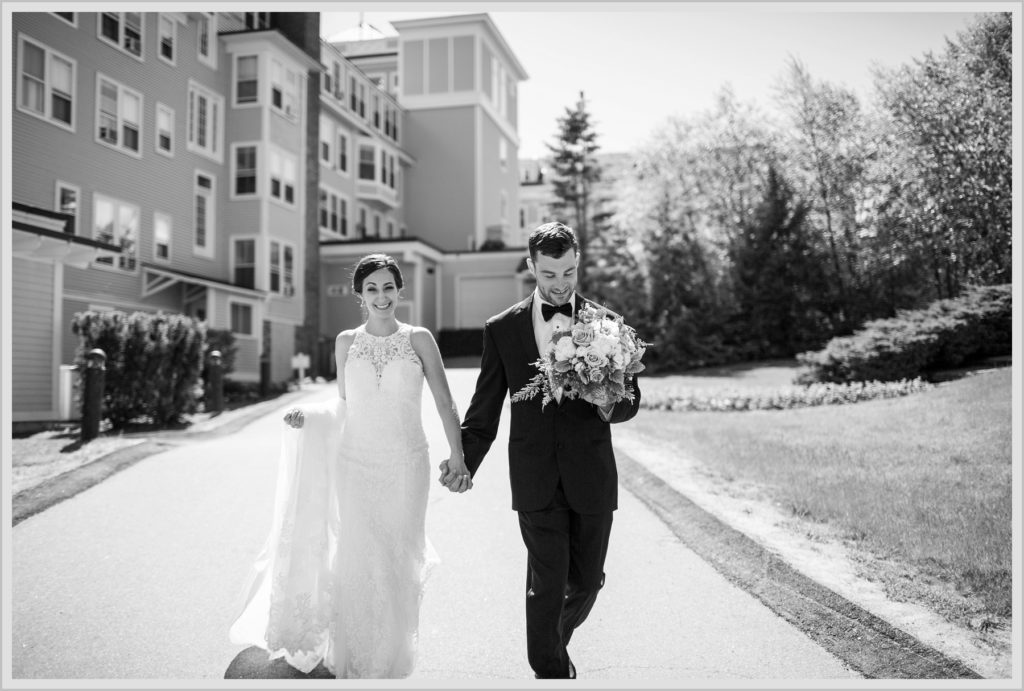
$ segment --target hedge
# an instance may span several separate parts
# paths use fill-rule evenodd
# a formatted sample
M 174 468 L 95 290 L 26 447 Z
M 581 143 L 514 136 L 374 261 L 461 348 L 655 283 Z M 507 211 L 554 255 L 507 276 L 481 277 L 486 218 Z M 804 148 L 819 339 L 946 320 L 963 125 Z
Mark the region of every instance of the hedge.
M 833 338 L 822 350 L 802 353 L 796 357 L 805 368 L 798 378 L 799 383 L 825 382 L 892 381 L 916 378 L 932 371 L 957 367 L 988 357 L 1010 355 L 1012 344 L 1012 289 L 1007 285 L 973 287 L 957 298 L 936 301 L 924 309 L 899 311 L 896 317 L 871 321 L 851 336 Z
M 118 311 L 87 311 L 75 314 L 72 320 L 72 331 L 80 338 L 76 353 L 76 364 L 83 373 L 86 365 L 85 354 L 96 347 L 106 353 L 106 365 L 103 416 L 117 429 L 142 416 L 159 425 L 178 422 L 182 415 L 195 412 L 201 392 L 199 385 L 205 351 L 206 327 L 186 316 L 177 314 L 135 312 L 131 314 Z

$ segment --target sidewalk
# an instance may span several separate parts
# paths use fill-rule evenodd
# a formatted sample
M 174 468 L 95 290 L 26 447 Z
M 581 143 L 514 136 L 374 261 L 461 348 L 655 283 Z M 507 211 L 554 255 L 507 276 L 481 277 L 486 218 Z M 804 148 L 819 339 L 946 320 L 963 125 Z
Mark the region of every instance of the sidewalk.
M 176 444 L 231 434 L 263 416 L 270 410 L 302 398 L 325 387 L 334 387 L 330 384 L 308 384 L 305 388 L 289 392 L 275 398 L 209 416 L 186 429 L 128 433 L 122 436 L 140 438 L 140 443 L 116 450 L 92 461 L 55 476 L 17 493 L 12 499 L 12 525 L 16 526 L 27 518 L 69 498 L 144 459 L 159 453 Z

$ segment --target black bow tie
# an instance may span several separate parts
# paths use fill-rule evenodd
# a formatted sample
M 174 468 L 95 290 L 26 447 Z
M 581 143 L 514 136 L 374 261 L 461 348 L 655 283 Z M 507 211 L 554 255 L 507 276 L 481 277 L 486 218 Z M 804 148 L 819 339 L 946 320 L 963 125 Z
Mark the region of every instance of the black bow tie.
M 549 321 L 556 313 L 560 313 L 570 318 L 572 317 L 572 307 L 571 303 L 565 303 L 559 306 L 555 306 L 542 301 L 541 306 L 542 314 L 545 321 Z

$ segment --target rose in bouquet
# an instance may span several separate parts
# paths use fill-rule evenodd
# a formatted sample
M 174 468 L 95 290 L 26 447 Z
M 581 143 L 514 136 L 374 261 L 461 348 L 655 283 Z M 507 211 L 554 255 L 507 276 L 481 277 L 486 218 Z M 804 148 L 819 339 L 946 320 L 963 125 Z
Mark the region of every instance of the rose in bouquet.
M 621 317 L 613 317 L 604 309 L 588 304 L 580 309 L 570 331 L 556 330 L 540 359 L 533 363 L 539 371 L 528 384 L 512 396 L 512 403 L 534 398 L 539 393 L 543 393 L 542 408 L 555 398 L 555 392 L 561 389 L 563 397 L 579 398 L 604 407 L 624 399 L 634 401 L 634 391 L 631 376 L 643 370 L 642 357 L 650 344 L 639 338 L 633 328 L 625 324 Z

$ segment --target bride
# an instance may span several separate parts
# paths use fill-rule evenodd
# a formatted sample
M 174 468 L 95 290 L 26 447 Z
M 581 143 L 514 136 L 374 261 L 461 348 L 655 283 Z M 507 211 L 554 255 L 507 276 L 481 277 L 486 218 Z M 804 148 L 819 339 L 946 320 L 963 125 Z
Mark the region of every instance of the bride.
M 289 411 L 284 418 L 291 429 L 285 431 L 271 532 L 245 587 L 243 609 L 229 630 L 232 643 L 257 645 L 306 674 L 321 662 L 336 678 L 401 678 L 409 675 L 414 668 L 420 603 L 427 572 L 437 559 L 423 532 L 430 473 L 427 443 L 420 416 L 423 379 L 428 382 L 452 452 L 451 468 L 461 477 L 451 489 L 463 493 L 473 485 L 463 461 L 459 415 L 451 395 L 438 348 L 429 330 L 398 322 L 394 313 L 403 281 L 397 262 L 390 256 L 375 253 L 360 259 L 353 273 L 353 287 L 368 317 L 361 326 L 338 334 L 335 349 L 339 398 Z

